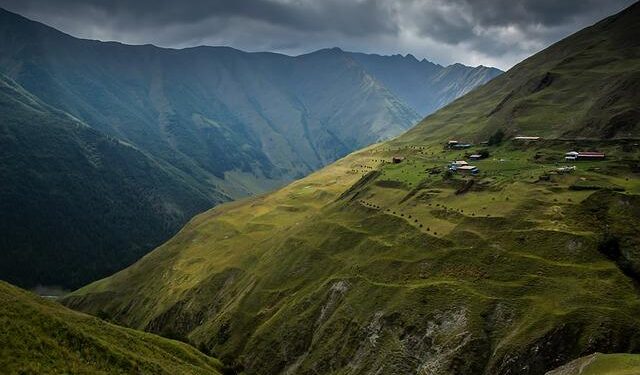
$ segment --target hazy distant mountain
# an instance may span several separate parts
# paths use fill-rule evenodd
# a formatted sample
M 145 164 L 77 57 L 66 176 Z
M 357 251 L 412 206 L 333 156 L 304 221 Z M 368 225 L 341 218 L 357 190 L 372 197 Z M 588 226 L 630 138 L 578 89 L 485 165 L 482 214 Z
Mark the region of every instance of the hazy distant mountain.
M 118 251 L 132 250 L 134 259 L 170 236 L 193 214 L 220 202 L 272 189 L 288 181 L 305 175 L 361 147 L 398 135 L 418 121 L 422 113 L 482 80 L 462 74 L 447 77 L 445 68 L 436 65 L 428 75 L 441 94 L 424 94 L 432 88 L 414 86 L 405 90 L 391 78 L 395 74 L 409 82 L 422 74 L 420 70 L 409 71 L 409 64 L 396 57 L 370 57 L 387 62 L 376 69 L 361 55 L 330 49 L 295 57 L 271 53 L 248 53 L 225 47 L 199 47 L 180 50 L 78 39 L 12 13 L 0 9 L 0 72 L 23 91 L 65 118 L 72 118 L 92 129 L 98 137 L 115 139 L 154 166 L 147 173 L 161 175 L 170 180 L 178 199 L 159 199 L 149 211 L 171 212 L 169 221 L 161 214 L 156 225 L 153 220 L 142 223 L 133 215 L 120 215 L 121 227 L 115 228 L 91 209 L 86 215 L 96 222 L 93 234 L 105 239 L 122 238 Z M 48 269 L 32 273 L 14 267 L 12 282 L 26 287 L 34 283 L 56 282 L 76 286 L 130 263 L 131 257 L 116 257 L 112 262 L 91 263 L 93 249 L 83 246 L 86 257 L 76 271 L 83 276 L 70 278 L 61 271 L 50 279 Z M 49 169 L 53 175 L 67 173 L 84 178 L 87 189 L 67 192 L 70 202 L 83 202 L 85 191 L 99 192 L 113 187 L 96 179 L 68 163 L 65 169 Z M 12 245 L 12 253 L 22 253 L 26 263 L 35 256 L 52 251 L 42 243 L 30 243 L 28 237 Z M 30 181 L 28 172 L 34 159 L 26 151 L 21 158 L 0 161 L 4 168 L 23 167 L 12 171 L 22 180 Z M 16 211 L 10 215 L 25 222 L 46 222 L 50 217 L 46 208 L 41 211 Z M 80 242 L 65 230 L 59 230 L 60 248 L 76 252 Z M 149 236 L 127 243 L 121 231 L 139 231 Z M 43 182 L 43 206 L 48 208 L 54 186 Z M 144 189 L 140 188 L 118 197 L 125 207 Z M 91 199 L 106 207 L 112 203 L 111 196 L 99 194 Z M 26 134 L 22 141 L 28 152 L 40 146 Z M 29 124 L 34 127 L 58 121 L 57 117 L 41 118 L 49 114 L 40 112 L 41 122 Z M 75 223 L 64 205 L 59 207 L 62 216 Z M 195 191 L 191 200 L 184 200 L 183 192 Z M 30 189 L 25 187 L 23 200 L 31 199 Z M 51 265 L 66 258 L 61 256 L 50 259 Z M 476 68 L 458 67 L 471 75 Z M 147 186 L 149 179 L 143 175 L 136 176 Z M 1 112 L 0 120 L 7 121 L 6 112 Z M 52 140 L 46 147 L 55 147 L 58 143 Z M 424 108 L 419 105 L 423 100 L 430 103 Z
M 410 54 L 405 56 L 398 55 L 386 56 L 358 53 L 348 53 L 351 57 L 363 66 L 372 75 L 381 82 L 399 98 L 421 114 L 426 116 L 476 87 L 483 84 L 502 73 L 499 69 L 481 66 L 473 68 L 460 64 L 454 64 L 446 67 L 430 62 L 425 59 L 420 61 Z

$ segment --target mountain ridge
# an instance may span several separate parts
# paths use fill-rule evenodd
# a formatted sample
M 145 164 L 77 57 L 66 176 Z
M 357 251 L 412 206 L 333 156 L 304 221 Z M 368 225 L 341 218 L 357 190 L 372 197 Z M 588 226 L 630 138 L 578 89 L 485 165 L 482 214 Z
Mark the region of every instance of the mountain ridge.
M 179 50 L 146 45 L 132 46 L 121 43 L 79 39 L 7 11 L 0 10 L 0 73 L 41 102 L 83 123 L 106 138 L 112 138 L 140 152 L 154 171 L 134 180 L 140 183 L 113 200 L 135 206 L 139 202 L 147 202 L 146 212 L 163 212 L 155 219 L 142 224 L 125 208 L 120 216 L 122 227 L 143 233 L 128 243 L 114 240 L 127 238 L 109 222 L 97 225 L 101 218 L 91 217 L 93 233 L 79 233 L 82 222 L 75 204 L 59 207 L 68 224 L 55 240 L 60 242 L 59 251 L 80 252 L 80 238 L 100 237 L 113 248 L 106 253 L 130 254 L 101 263 L 83 256 L 83 262 L 74 262 L 74 276 L 65 279 L 64 272 L 51 272 L 51 268 L 31 273 L 27 261 L 21 270 L 11 266 L 11 257 L 20 252 L 25 259 L 36 256 L 52 260 L 52 269 L 64 267 L 42 243 L 31 243 L 25 237 L 3 253 L 12 282 L 25 287 L 55 283 L 68 288 L 75 288 L 127 265 L 174 234 L 191 216 L 221 202 L 271 190 L 313 171 L 361 147 L 399 134 L 419 120 L 419 115 L 346 53 L 319 53 L 293 57 L 272 53 L 248 53 L 228 47 L 202 47 Z M 151 175 L 167 177 L 172 190 L 194 193 L 191 200 L 183 193 L 148 202 L 135 196 L 135 191 L 148 191 L 147 180 Z M 57 193 L 40 189 L 37 194 L 51 200 L 43 202 L 44 210 L 10 212 L 18 221 L 39 222 L 54 214 L 46 209 L 53 206 Z M 13 171 L 16 178 L 27 177 L 30 158 L 17 162 L 27 168 Z M 70 201 L 83 201 L 89 193 L 74 189 L 74 194 L 66 194 Z M 119 189 L 100 185 L 84 189 L 102 191 Z M 77 174 L 73 169 L 59 167 L 58 173 Z M 117 184 L 116 179 L 98 179 L 100 184 Z M 97 207 L 108 203 L 95 196 Z M 27 111 L 20 115 L 26 118 L 34 114 Z M 26 137 L 22 147 L 31 148 Z M 82 153 L 80 144 L 73 149 Z M 8 186 L 12 191 L 21 186 Z M 59 258 L 69 259 L 68 253 Z M 90 209 L 85 214 L 97 212 Z

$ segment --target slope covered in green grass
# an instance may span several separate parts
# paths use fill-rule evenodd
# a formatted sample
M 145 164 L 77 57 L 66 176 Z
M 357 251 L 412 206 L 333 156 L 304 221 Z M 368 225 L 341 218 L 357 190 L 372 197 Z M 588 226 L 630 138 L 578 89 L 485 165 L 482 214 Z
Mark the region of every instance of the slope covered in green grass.
M 54 302 L 48 301 L 4 282 L 0 282 L 0 323 L 2 327 L 0 331 L 0 367 L 2 373 L 8 375 L 21 374 L 219 374 L 222 367 L 220 362 L 203 354 L 184 343 L 114 325 L 68 309 Z
M 609 137 L 602 131 L 608 122 L 599 122 L 613 106 L 594 113 L 591 107 L 579 107 L 574 115 L 592 123 L 593 137 L 569 137 L 562 121 L 567 103 L 585 92 L 582 86 L 546 86 L 544 95 L 554 95 L 553 106 L 522 107 L 510 121 L 478 123 L 476 107 L 499 101 L 519 75 L 511 72 L 427 118 L 415 129 L 393 141 L 368 147 L 273 193 L 217 207 L 193 219 L 178 235 L 127 269 L 76 291 L 65 299 L 67 305 L 95 314 L 103 314 L 129 326 L 187 339 L 207 348 L 225 361 L 241 363 L 249 374 L 542 374 L 593 352 L 640 352 L 640 231 L 635 224 L 640 220 L 640 148 L 633 131 Z M 555 56 L 556 45 L 513 68 L 522 73 L 557 65 L 569 55 L 580 65 L 584 50 L 606 52 L 625 35 L 628 42 L 615 44 L 617 77 L 633 77 L 639 68 L 636 62 L 640 42 L 634 37 L 640 14 L 640 5 L 636 5 L 562 41 L 563 55 Z M 475 163 L 481 172 L 475 177 L 446 173 L 446 164 L 485 149 L 490 156 Z M 456 150 L 446 148 L 446 141 L 465 133 L 470 141 L 482 141 L 502 127 L 508 135 L 501 143 Z M 600 150 L 608 155 L 603 161 L 577 161 L 573 173 L 560 173 L 566 151 Z M 609 62 L 598 61 L 575 72 L 576 76 L 592 75 L 592 85 L 605 86 L 612 82 Z M 517 124 L 538 124 L 546 140 L 522 144 L 509 138 L 525 127 Z M 623 107 L 638 103 L 638 96 L 625 95 L 619 103 Z M 555 116 L 559 121 L 533 122 L 531 116 Z M 393 156 L 404 156 L 402 163 L 391 163 Z M 591 46 L 594 37 L 606 42 Z M 591 90 L 594 99 L 602 92 Z
M 636 36 L 640 34 L 640 24 L 637 19 L 636 10 L 629 10 L 608 18 L 559 42 L 516 65 L 506 73 L 452 103 L 445 108 L 430 116 L 399 139 L 408 142 L 418 142 L 426 140 L 458 139 L 469 142 L 479 142 L 485 140 L 497 130 L 502 129 L 510 136 L 539 136 L 551 138 L 592 138 L 597 139 L 640 138 L 640 50 Z

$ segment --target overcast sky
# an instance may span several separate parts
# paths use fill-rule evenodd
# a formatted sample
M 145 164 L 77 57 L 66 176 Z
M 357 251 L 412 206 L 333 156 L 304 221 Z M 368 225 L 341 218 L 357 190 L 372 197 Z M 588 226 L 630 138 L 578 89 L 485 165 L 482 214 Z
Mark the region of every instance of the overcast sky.
M 184 47 L 200 45 L 225 45 L 249 51 L 271 51 L 297 55 L 322 48 L 338 46 L 346 50 L 385 54 L 412 54 L 444 65 L 459 62 L 469 65 L 484 65 L 507 69 L 519 61 L 570 34 L 632 4 L 635 0 L 128 0 L 0 0 L 0 6 L 42 22 L 78 37 L 138 44 L 150 43 L 166 47 Z

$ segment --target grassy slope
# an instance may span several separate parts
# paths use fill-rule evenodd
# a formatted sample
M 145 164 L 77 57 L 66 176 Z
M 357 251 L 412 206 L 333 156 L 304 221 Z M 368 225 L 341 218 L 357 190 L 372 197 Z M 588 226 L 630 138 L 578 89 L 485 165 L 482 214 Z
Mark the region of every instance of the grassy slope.
M 114 325 L 68 309 L 58 304 L 41 298 L 3 282 L 0 282 L 0 323 L 2 327 L 0 334 L 0 366 L 3 374 L 132 374 L 218 374 L 221 367 L 220 362 L 201 353 L 186 344 Z
M 549 372 L 547 375 L 635 375 L 640 373 L 640 356 L 632 354 L 605 354 L 598 353 L 578 359 L 558 369 Z
M 442 144 L 460 128 L 462 133 L 490 134 L 495 127 L 491 121 L 473 128 L 476 99 L 489 109 L 517 78 L 511 72 L 445 108 L 397 140 L 362 150 L 274 193 L 218 207 L 193 219 L 178 235 L 128 269 L 79 290 L 65 300 L 69 305 L 89 312 L 107 314 L 123 324 L 184 338 L 205 346 L 223 358 L 243 363 L 248 373 L 343 374 L 395 373 L 448 374 L 542 374 L 576 358 L 595 352 L 640 351 L 640 297 L 635 284 L 640 273 L 639 230 L 627 223 L 640 221 L 640 151 L 633 141 L 547 141 L 527 146 L 511 142 L 489 149 L 493 156 L 477 163 L 483 173 L 475 179 L 428 174 L 433 167 L 442 169 L 447 161 L 464 157 L 462 152 L 444 150 Z M 639 17 L 638 6 L 570 38 L 573 48 L 563 48 L 568 55 L 581 49 L 599 28 L 603 40 L 613 39 Z M 580 162 L 574 175 L 553 174 L 567 149 L 597 148 L 608 152 L 607 162 Z M 578 93 L 554 93 L 554 84 L 547 86 L 549 96 L 558 94 L 551 107 L 538 107 L 537 113 L 551 113 Z M 522 110 L 501 125 L 514 134 L 513 124 L 534 124 Z M 618 52 L 631 57 L 622 76 L 633 76 L 637 45 Z M 594 74 L 601 84 L 611 81 L 598 64 L 577 75 Z M 638 101 L 638 96 L 626 96 L 618 103 L 625 108 Z M 408 159 L 399 165 L 385 162 L 398 153 Z M 549 126 L 544 136 L 564 135 L 566 131 Z M 580 107 L 580 118 L 587 118 L 590 108 Z M 598 135 L 607 125 L 593 126 Z M 554 65 L 549 57 L 543 64 Z M 596 190 L 576 190 L 575 186 Z
M 414 128 L 399 139 L 406 142 L 420 142 L 426 140 L 440 140 L 449 138 L 473 141 L 486 140 L 496 129 L 503 129 L 510 135 L 527 135 L 549 137 L 623 138 L 628 137 L 640 138 L 640 111 L 637 106 L 640 93 L 640 43 L 633 35 L 640 34 L 640 25 L 634 12 L 629 11 L 609 18 L 563 40 L 520 63 L 501 76 L 467 95 L 455 101 L 444 109 L 424 119 L 422 125 Z

